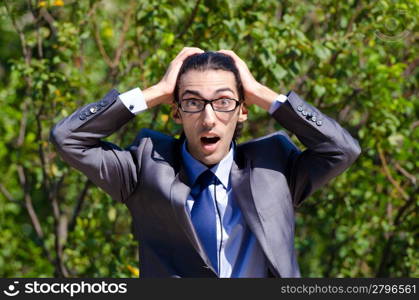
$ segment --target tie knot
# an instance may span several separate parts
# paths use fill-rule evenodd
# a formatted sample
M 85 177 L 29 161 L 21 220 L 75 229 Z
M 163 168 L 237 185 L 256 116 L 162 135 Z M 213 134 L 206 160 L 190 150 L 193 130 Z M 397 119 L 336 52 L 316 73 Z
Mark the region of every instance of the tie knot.
M 202 173 L 197 179 L 195 182 L 193 189 L 192 195 L 195 196 L 197 196 L 198 195 L 212 183 L 214 183 L 215 179 L 215 174 L 209 169 L 208 169 Z

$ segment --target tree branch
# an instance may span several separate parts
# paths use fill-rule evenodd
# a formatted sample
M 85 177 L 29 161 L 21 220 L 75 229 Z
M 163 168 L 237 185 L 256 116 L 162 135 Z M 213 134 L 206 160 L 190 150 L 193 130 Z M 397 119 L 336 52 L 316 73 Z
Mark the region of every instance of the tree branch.
M 408 200 L 410 198 L 409 197 L 402 187 L 400 185 L 393 177 L 391 174 L 384 154 L 383 151 L 379 145 L 378 147 L 378 152 L 382 165 L 382 166 L 384 173 L 390 182 L 396 189 L 404 199 Z
M 7 12 L 9 15 L 11 19 L 13 26 L 18 34 L 20 39 L 21 44 L 23 53 L 24 55 L 26 64 L 28 65 L 30 64 L 31 54 L 28 47 L 27 46 L 25 36 L 23 32 L 17 24 L 17 23 L 7 3 L 7 1 L 3 1 L 4 4 Z
M 390 233 L 390 234 L 386 244 L 384 248 L 382 256 L 377 273 L 376 272 L 376 277 L 384 277 L 388 275 L 388 271 L 387 269 L 389 258 L 391 254 L 391 249 L 394 242 L 395 236 L 395 231 L 394 231 Z M 409 215 L 404 213 L 411 205 L 415 203 L 415 198 L 419 191 L 419 188 L 415 188 L 417 189 L 412 193 L 412 195 L 408 200 L 399 210 L 394 222 L 394 225 L 396 228 L 402 224 L 402 219 L 403 215 Z M 416 210 L 412 210 L 411 212 L 412 212 Z
M 345 36 L 352 32 L 352 27 L 355 20 L 359 15 L 363 8 L 363 4 L 362 2 L 357 0 L 355 5 L 356 7 L 355 11 L 352 15 L 350 20 L 349 21 L 346 29 Z
M 70 232 L 74 230 L 76 224 L 77 218 L 79 215 L 81 211 L 85 198 L 90 187 L 92 183 L 90 180 L 86 180 L 84 184 L 83 188 L 77 198 L 76 205 L 74 209 L 72 217 L 70 223 L 69 221 L 68 231 Z
M 408 65 L 403 73 L 404 78 L 405 77 L 409 77 L 419 65 L 419 58 L 417 58 L 414 60 Z
M 22 117 L 20 120 L 20 124 L 19 135 L 16 141 L 16 147 L 21 147 L 24 142 L 25 135 L 26 131 L 27 120 L 28 114 L 28 107 L 29 101 L 27 97 L 23 103 L 22 113 Z
M 26 209 L 28 213 L 33 226 L 37 235 L 39 239 L 43 239 L 44 238 L 44 234 L 38 217 L 36 213 L 32 203 L 32 199 L 29 192 L 30 188 L 28 183 L 25 169 L 21 166 L 17 166 L 17 169 L 21 186 L 23 186 L 24 192 L 24 200 Z
M 92 15 L 92 24 L 94 33 L 94 37 L 100 53 L 102 56 L 106 64 L 111 68 L 112 68 L 112 62 L 105 49 L 104 50 L 103 42 L 102 42 L 98 28 L 96 24 L 96 16 L 94 12 Z
M 176 37 L 176 39 L 180 39 L 188 30 L 189 28 L 192 24 L 195 18 L 198 11 L 199 5 L 201 1 L 202 0 L 197 0 L 195 4 L 195 6 L 184 28 Z
M 31 0 L 28 0 L 27 3 L 28 3 L 29 11 L 30 11 L 35 22 L 34 22 L 36 26 L 36 34 L 37 44 L 38 56 L 39 58 L 43 58 L 42 38 L 40 32 L 40 26 L 39 21 L 41 17 L 39 13 L 37 13 L 36 9 L 33 8 Z
M 43 17 L 43 19 L 47 22 L 49 27 L 55 36 L 56 34 L 57 36 L 57 30 L 55 26 L 54 25 L 55 20 L 51 14 L 49 13 L 47 9 L 43 8 L 41 8 L 39 14 L 39 15 Z
M 151 122 L 148 128 L 151 128 L 149 129 L 154 130 L 155 126 L 157 125 L 156 123 L 157 117 L 160 111 L 161 107 L 162 106 L 156 106 L 158 107 L 154 108 L 154 112 L 153 113 Z
M 55 266 L 55 271 L 57 276 L 60 277 L 69 277 L 69 273 L 66 267 L 65 266 L 63 258 L 63 254 L 64 244 L 67 237 L 67 221 L 66 216 L 63 214 L 59 216 L 58 220 L 55 220 L 55 249 L 57 256 L 56 255 Z
M 125 16 L 123 27 L 119 41 L 114 57 L 113 62 L 112 61 L 113 68 L 116 68 L 119 64 L 122 53 L 123 48 L 126 40 L 125 39 L 126 34 L 129 29 L 130 22 L 134 11 L 135 1 L 131 1 L 127 14 Z
M 80 26 L 88 22 L 90 19 L 95 13 L 96 8 L 100 1 L 96 2 L 91 6 L 89 10 L 85 16 L 83 20 L 81 20 L 79 24 Z
M 23 188 L 24 192 L 24 200 L 26 211 L 27 211 L 32 224 L 32 226 L 35 230 L 36 235 L 37 239 L 46 258 L 47 258 L 53 265 L 54 261 L 50 253 L 47 249 L 44 242 L 44 234 L 39 219 L 35 210 L 32 203 L 32 198 L 30 195 L 30 186 L 26 174 L 26 170 L 20 164 L 17 168 L 18 175 L 20 184 Z
M 5 196 L 8 201 L 13 202 L 19 204 L 21 203 L 15 199 L 14 198 L 6 188 L 3 184 L 0 183 L 0 192 Z
M 64 245 L 67 237 L 67 219 L 65 214 L 61 213 L 56 189 L 58 188 L 58 183 L 53 187 L 46 171 L 47 169 L 47 162 L 42 143 L 39 143 L 38 151 L 41 162 L 41 166 L 43 177 L 42 185 L 45 193 L 52 206 L 52 210 L 54 219 L 54 244 L 56 256 L 54 264 L 55 266 L 55 275 L 58 277 L 69 277 L 69 273 L 64 263 L 63 254 Z M 37 127 L 36 131 L 38 140 L 42 141 L 42 129 L 41 118 L 44 107 L 43 103 L 36 114 L 36 121 Z
M 417 180 L 416 176 L 415 176 L 412 174 L 411 174 L 406 170 L 397 162 L 395 164 L 395 168 L 412 182 L 413 185 L 416 186 Z

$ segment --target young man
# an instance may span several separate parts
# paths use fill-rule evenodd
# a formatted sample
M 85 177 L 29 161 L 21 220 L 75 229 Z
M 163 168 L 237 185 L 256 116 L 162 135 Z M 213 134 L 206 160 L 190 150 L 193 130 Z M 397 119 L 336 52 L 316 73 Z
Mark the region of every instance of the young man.
M 343 128 L 292 92 L 285 95 L 278 94 L 256 81 L 243 61 L 232 51 L 205 52 L 197 48 L 184 48 L 171 63 L 164 77 L 159 83 L 141 92 L 138 88 L 122 94 L 113 89 L 100 101 L 81 108 L 55 126 L 51 133 L 51 137 L 63 159 L 84 173 L 96 184 L 117 200 L 127 205 L 133 217 L 140 249 L 140 270 L 143 277 L 300 277 L 294 249 L 294 208 L 317 189 L 349 167 L 360 153 L 359 145 Z M 143 129 L 130 147 L 125 150 L 101 140 L 114 132 L 142 111 L 162 103 L 173 104 L 173 119 L 183 126 L 184 136 L 178 140 L 158 132 Z M 233 140 L 239 122 L 246 121 L 248 112 L 244 103 L 257 105 L 266 110 L 284 127 L 294 133 L 307 148 L 301 153 L 284 133 L 279 132 L 238 145 Z

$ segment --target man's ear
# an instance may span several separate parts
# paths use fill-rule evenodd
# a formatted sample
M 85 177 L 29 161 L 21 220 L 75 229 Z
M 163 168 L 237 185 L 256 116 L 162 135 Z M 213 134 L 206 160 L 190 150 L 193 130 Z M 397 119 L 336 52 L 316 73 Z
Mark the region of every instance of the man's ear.
M 178 106 L 176 104 L 172 104 L 171 113 L 173 118 L 175 122 L 175 123 L 180 124 L 182 124 L 182 120 Z
M 245 104 L 243 102 L 239 107 L 239 115 L 238 122 L 243 122 L 247 120 L 248 116 L 248 110 Z

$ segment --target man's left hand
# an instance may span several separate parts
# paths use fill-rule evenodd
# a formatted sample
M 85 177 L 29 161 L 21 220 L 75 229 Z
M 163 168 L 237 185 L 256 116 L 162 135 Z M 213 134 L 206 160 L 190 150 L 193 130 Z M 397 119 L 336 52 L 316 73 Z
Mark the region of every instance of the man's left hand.
M 235 64 L 238 69 L 243 86 L 245 97 L 245 103 L 248 105 L 255 104 L 268 111 L 275 98 L 279 95 L 267 87 L 257 82 L 251 73 L 246 63 L 234 52 L 230 50 L 220 50 L 216 52 L 219 52 L 229 56 L 234 60 Z

